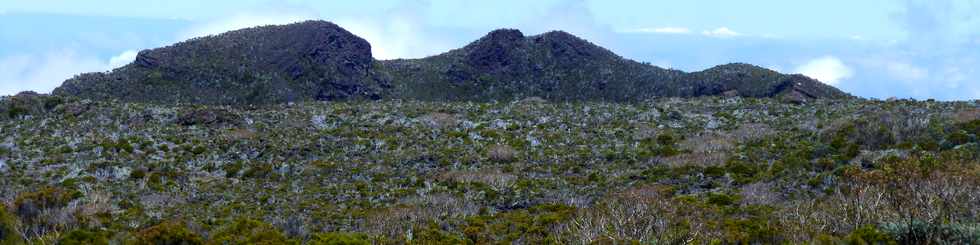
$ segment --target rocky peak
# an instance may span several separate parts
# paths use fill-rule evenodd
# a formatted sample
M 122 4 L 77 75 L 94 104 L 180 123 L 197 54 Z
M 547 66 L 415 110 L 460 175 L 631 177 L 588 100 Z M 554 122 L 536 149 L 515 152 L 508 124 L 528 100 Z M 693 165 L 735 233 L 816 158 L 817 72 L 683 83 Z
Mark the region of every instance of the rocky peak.
M 479 71 L 486 72 L 493 72 L 497 71 L 518 69 L 527 65 L 527 49 L 528 47 L 525 36 L 519 30 L 513 29 L 500 29 L 491 32 L 482 38 L 472 43 L 463 49 L 467 51 L 465 58 L 466 63 Z
M 288 25 L 273 25 L 243 29 L 210 36 L 195 38 L 166 47 L 141 51 L 133 64 L 104 75 L 84 75 L 68 81 L 60 88 L 56 90 L 55 94 L 74 95 L 82 94 L 95 98 L 117 98 L 127 101 L 175 102 L 213 104 L 261 104 L 313 99 L 324 100 L 337 100 L 362 98 L 377 99 L 385 87 L 389 86 L 390 79 L 376 68 L 370 45 L 367 41 L 330 22 L 322 21 L 307 21 Z M 86 92 L 94 90 L 99 93 Z

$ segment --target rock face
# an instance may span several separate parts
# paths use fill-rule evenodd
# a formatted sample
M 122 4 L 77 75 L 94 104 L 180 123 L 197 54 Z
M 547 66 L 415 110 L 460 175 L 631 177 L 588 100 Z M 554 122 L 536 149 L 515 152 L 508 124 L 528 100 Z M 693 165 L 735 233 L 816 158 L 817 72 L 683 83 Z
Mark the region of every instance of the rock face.
M 390 78 L 383 72 L 378 70 L 368 42 L 329 22 L 309 21 L 290 25 L 258 27 L 229 32 L 219 35 L 192 39 L 172 46 L 139 52 L 135 62 L 110 73 L 84 74 L 70 80 L 56 90 L 54 94 L 143 102 L 223 104 L 258 104 L 305 100 L 380 99 L 386 87 L 390 86 Z
M 290 25 L 251 28 L 190 40 L 167 47 L 141 51 L 133 63 L 108 73 L 82 74 L 66 82 L 53 93 L 100 100 L 113 99 L 132 102 L 222 104 L 229 105 L 264 104 L 307 100 L 398 99 L 447 101 L 515 100 L 537 96 L 548 101 L 635 101 L 658 97 L 689 97 L 711 95 L 755 97 L 782 97 L 794 103 L 803 103 L 814 98 L 845 98 L 850 96 L 834 88 L 800 75 L 786 75 L 748 64 L 730 64 L 692 73 L 666 69 L 625 59 L 606 49 L 565 32 L 557 31 L 531 36 L 512 29 L 496 30 L 462 48 L 427 58 L 378 61 L 371 56 L 371 46 L 364 40 L 329 22 L 309 21 Z

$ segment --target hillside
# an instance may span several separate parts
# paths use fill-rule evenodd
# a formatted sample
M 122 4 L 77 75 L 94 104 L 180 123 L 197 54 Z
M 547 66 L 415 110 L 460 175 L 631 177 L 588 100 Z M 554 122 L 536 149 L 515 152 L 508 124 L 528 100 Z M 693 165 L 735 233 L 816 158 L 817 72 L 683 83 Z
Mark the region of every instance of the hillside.
M 123 101 L 169 103 L 238 104 L 260 104 L 307 100 L 380 99 L 391 81 L 372 57 L 370 43 L 331 23 L 320 21 L 309 21 L 290 25 L 258 27 L 234 31 L 218 35 L 192 39 L 166 47 L 141 51 L 133 63 L 108 73 L 83 74 L 67 81 L 53 92 L 57 95 L 70 95 L 94 99 L 118 99 Z
M 846 98 L 850 96 L 832 87 L 802 76 L 781 74 L 764 68 L 742 64 L 725 65 L 699 72 L 689 73 L 661 68 L 623 58 L 612 52 L 566 32 L 556 31 L 527 37 L 518 30 L 503 29 L 494 31 L 465 47 L 423 59 L 378 61 L 371 56 L 370 44 L 336 25 L 322 21 L 309 21 L 290 25 L 257 27 L 186 41 L 170 46 L 140 52 L 134 63 L 107 73 L 82 74 L 65 82 L 53 94 L 101 100 L 116 99 L 129 102 L 184 103 L 230 105 L 262 104 L 317 100 L 323 101 L 397 99 L 439 101 L 483 101 L 520 99 L 532 96 L 557 101 L 639 101 L 660 97 L 691 97 L 717 95 L 756 97 L 779 97 L 796 103 L 819 98 Z
M 508 103 L 377 101 L 280 104 L 246 108 L 223 106 L 181 106 L 82 100 L 30 94 L 0 100 L 0 244 L 25 238 L 37 244 L 108 244 L 202 244 L 295 244 L 331 244 L 341 239 L 353 244 L 791 244 L 811 242 L 885 244 L 974 244 L 980 240 L 980 171 L 980 112 L 977 102 L 819 100 L 801 106 L 772 99 L 708 97 L 683 99 L 665 98 L 638 103 L 562 103 L 531 101 Z
M 746 64 L 730 64 L 692 73 L 666 69 L 626 59 L 608 50 L 566 32 L 556 31 L 526 37 L 518 30 L 503 29 L 494 31 L 463 48 L 423 59 L 382 61 L 396 79 L 394 95 L 404 98 L 431 100 L 474 100 L 479 101 L 519 99 L 532 96 L 557 101 L 637 101 L 660 97 L 691 97 L 721 95 L 752 97 L 780 97 L 799 102 L 819 98 L 845 98 L 850 96 L 830 86 L 800 75 L 786 75 L 767 69 Z

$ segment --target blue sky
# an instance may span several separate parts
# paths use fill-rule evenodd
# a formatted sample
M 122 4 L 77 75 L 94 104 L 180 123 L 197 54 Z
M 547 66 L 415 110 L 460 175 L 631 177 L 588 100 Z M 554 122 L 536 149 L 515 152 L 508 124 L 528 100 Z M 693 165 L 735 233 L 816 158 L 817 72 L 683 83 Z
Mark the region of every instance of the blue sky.
M 371 42 L 375 56 L 383 59 L 424 57 L 462 46 L 496 28 L 520 28 L 526 35 L 559 29 L 581 36 L 631 59 L 687 71 L 695 71 L 730 62 L 752 63 L 787 73 L 803 73 L 862 97 L 967 100 L 980 98 L 980 15 L 980 2 L 968 0 L 931 1 L 921 0 L 835 0 L 813 1 L 761 0 L 616 1 L 610 0 L 507 0 L 485 1 L 457 0 L 306 1 L 298 0 L 274 1 L 263 0 L 209 1 L 187 0 L 113 0 L 91 1 L 59 0 L 0 0 L 0 94 L 11 94 L 23 90 L 48 92 L 69 77 L 82 72 L 106 71 L 131 61 L 138 50 L 162 46 L 189 38 L 257 25 L 289 23 L 309 19 L 321 19 L 335 22 Z

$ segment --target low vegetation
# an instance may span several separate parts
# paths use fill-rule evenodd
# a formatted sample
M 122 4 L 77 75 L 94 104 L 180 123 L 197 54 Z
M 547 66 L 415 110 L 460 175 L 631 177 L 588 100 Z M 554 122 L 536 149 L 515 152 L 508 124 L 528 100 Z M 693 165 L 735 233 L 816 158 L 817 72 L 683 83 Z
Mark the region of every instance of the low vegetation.
M 630 103 L 520 101 L 502 103 L 392 101 L 327 103 L 315 102 L 254 107 L 176 106 L 91 101 L 35 95 L 29 100 L 3 98 L 0 109 L 9 113 L 0 120 L 0 244 L 646 244 L 705 243 L 980 244 L 980 111 L 976 102 L 817 100 L 800 105 L 779 100 L 731 97 L 667 98 Z

